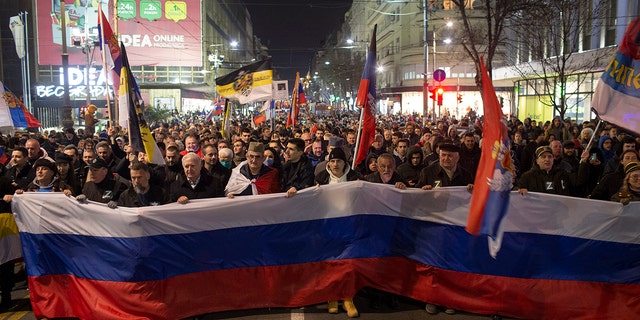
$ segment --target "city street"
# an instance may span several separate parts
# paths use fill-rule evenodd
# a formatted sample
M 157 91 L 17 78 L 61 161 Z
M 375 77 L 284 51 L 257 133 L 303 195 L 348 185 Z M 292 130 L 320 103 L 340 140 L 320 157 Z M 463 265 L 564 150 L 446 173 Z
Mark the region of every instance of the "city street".
M 227 319 L 250 320 L 278 320 L 282 319 L 301 320 L 327 320 L 348 319 L 345 311 L 341 308 L 339 314 L 327 314 L 327 304 L 321 304 L 299 308 L 286 308 L 260 309 L 220 312 L 188 318 L 190 320 L 218 320 Z M 430 315 L 424 309 L 424 303 L 409 299 L 400 299 L 398 309 L 391 309 L 385 306 L 377 310 L 370 309 L 368 297 L 363 293 L 355 297 L 354 301 L 360 312 L 359 319 L 368 320 L 386 320 L 390 319 L 407 320 L 458 320 L 491 319 L 491 316 L 468 314 L 470 313 L 459 312 L 454 315 L 448 315 L 442 312 L 436 315 Z M 15 307 L 8 311 L 0 314 L 0 320 L 35 320 L 36 318 L 31 310 L 29 299 L 29 294 L 24 281 L 17 283 L 12 294 Z

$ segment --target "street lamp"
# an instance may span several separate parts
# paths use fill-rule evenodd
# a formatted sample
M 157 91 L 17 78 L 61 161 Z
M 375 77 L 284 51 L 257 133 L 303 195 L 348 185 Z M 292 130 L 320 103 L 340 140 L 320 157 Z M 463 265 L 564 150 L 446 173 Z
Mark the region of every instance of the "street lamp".
M 208 55 L 208 60 L 211 64 L 214 70 L 214 83 L 216 78 L 217 80 L 218 74 L 218 70 L 224 60 L 224 55 L 220 55 L 219 52 L 218 47 L 220 47 L 224 45 L 222 44 L 212 44 L 211 47 L 215 47 L 214 52 L 214 53 Z M 217 90 L 214 89 L 214 101 L 217 97 Z M 236 44 L 237 46 L 237 41 Z

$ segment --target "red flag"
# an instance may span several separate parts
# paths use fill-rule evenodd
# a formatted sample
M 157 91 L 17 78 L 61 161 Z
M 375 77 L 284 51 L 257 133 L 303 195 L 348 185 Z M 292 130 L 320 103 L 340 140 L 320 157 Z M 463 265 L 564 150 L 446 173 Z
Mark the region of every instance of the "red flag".
M 513 178 L 513 167 L 510 155 L 510 143 L 503 113 L 490 78 L 486 69 L 482 57 L 480 63 L 482 77 L 484 114 L 482 153 L 474 183 L 474 188 L 472 196 L 466 230 L 470 233 L 476 235 L 481 234 L 489 236 L 492 244 L 490 248 L 491 255 L 495 257 L 499 248 L 501 240 L 500 224 L 507 211 Z
M 361 161 L 365 160 L 370 146 L 375 138 L 375 130 L 376 122 L 375 118 L 376 112 L 376 75 L 375 71 L 376 65 L 376 39 L 377 25 L 375 25 L 363 73 L 357 95 L 356 106 L 361 107 L 361 131 L 356 151 L 356 156 L 354 157 L 353 168 L 355 168 Z
M 296 77 L 294 87 L 292 94 L 291 107 L 288 116 L 286 126 L 288 128 L 296 125 L 298 121 L 298 117 L 299 113 L 300 105 L 306 104 L 306 99 L 302 90 L 302 86 L 299 80 L 299 72 L 296 72 Z

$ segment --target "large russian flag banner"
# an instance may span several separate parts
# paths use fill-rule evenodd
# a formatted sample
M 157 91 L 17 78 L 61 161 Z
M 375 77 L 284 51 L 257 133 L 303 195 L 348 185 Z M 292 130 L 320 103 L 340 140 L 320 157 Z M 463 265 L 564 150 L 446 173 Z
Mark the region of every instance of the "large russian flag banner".
M 640 87 L 637 82 L 640 75 L 640 18 L 635 18 L 628 26 L 617 53 L 606 68 L 597 84 L 592 100 L 593 109 L 601 119 L 640 134 Z
M 356 181 L 305 189 L 289 200 L 278 194 L 198 200 L 182 205 L 176 203 L 154 207 L 112 209 L 97 203 L 82 204 L 60 193 L 27 193 L 13 197 L 13 207 L 20 232 L 33 310 L 37 318 L 77 317 L 84 319 L 178 319 L 222 310 L 303 306 L 352 297 L 362 287 L 369 286 L 415 299 L 470 312 L 528 319 L 636 319 L 640 313 L 640 241 L 638 234 L 640 201 L 624 206 L 618 203 L 534 193 L 512 199 L 504 223 L 504 243 L 497 259 L 489 257 L 487 241 L 464 231 L 471 196 L 463 186 L 432 190 L 400 190 L 387 185 Z

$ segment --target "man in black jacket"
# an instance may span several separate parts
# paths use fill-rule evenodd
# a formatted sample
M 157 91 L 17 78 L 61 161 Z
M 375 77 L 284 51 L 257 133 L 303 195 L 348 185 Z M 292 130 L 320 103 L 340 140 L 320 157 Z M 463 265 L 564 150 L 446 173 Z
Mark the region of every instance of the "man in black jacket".
M 438 187 L 461 186 L 466 186 L 470 189 L 472 189 L 474 177 L 465 169 L 461 166 L 458 165 L 459 157 L 459 149 L 461 148 L 456 145 L 448 143 L 444 143 L 439 146 L 439 161 L 432 164 L 423 169 L 420 174 L 420 178 L 418 182 L 418 187 L 420 187 L 424 190 L 430 190 Z
M 282 191 L 286 193 L 287 198 L 294 196 L 298 191 L 313 185 L 314 181 L 314 169 L 308 157 L 304 154 L 305 144 L 304 140 L 297 138 L 293 138 L 288 141 L 285 153 L 288 160 L 283 166 L 282 179 Z
M 86 182 L 83 188 L 83 194 L 77 197 L 78 201 L 82 202 L 86 200 L 90 200 L 108 204 L 110 208 L 116 208 L 120 195 L 128 188 L 128 183 L 123 179 L 119 177 L 117 178 L 112 174 L 106 161 L 101 158 L 96 158 L 89 164 L 90 176 L 90 180 Z
M 150 184 L 149 181 L 151 176 L 149 167 L 145 164 L 135 160 L 130 167 L 131 186 L 120 195 L 118 202 L 118 206 L 131 207 L 137 207 L 161 205 L 167 203 L 165 191 L 159 184 Z
M 169 202 L 177 202 L 181 204 L 186 204 L 191 199 L 198 199 L 220 197 L 224 196 L 224 189 L 220 189 L 218 184 L 213 184 L 213 178 L 206 174 L 201 174 L 202 168 L 202 161 L 197 154 L 190 152 L 182 157 L 182 164 L 185 174 L 184 176 L 179 176 L 177 180 L 172 183 L 170 187 L 169 198 Z

